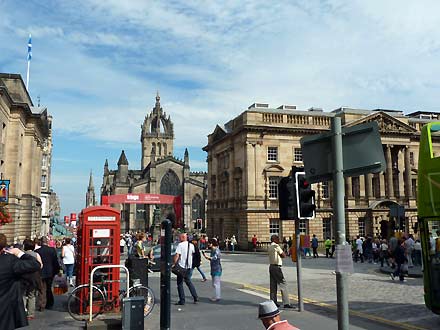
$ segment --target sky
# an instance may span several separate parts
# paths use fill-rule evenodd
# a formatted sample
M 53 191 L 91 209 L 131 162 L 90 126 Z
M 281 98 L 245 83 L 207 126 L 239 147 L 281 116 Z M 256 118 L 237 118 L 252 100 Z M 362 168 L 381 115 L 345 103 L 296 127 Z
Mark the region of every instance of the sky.
M 440 48 L 439 1 L 376 0 L 288 1 L 224 1 L 70 0 L 0 0 L 0 72 L 20 73 L 25 80 L 28 35 L 32 33 L 33 58 L 31 62 L 29 92 L 35 104 L 47 107 L 53 118 L 52 188 L 59 195 L 63 214 L 80 211 L 84 207 L 89 175 L 92 170 L 98 200 L 105 159 L 109 161 L 109 169 L 116 169 L 121 150 L 125 150 L 130 169 L 140 169 L 140 128 L 144 118 L 154 107 L 156 91 L 160 93 L 162 107 L 174 123 L 175 138 L 174 157 L 183 158 L 185 148 L 189 149 L 191 171 L 206 170 L 206 154 L 201 148 L 207 144 L 207 135 L 213 132 L 216 124 L 222 125 L 247 109 L 253 102 L 265 102 L 276 108 L 282 104 L 297 105 L 299 109 L 318 107 L 331 111 L 342 106 L 367 109 L 398 109 L 408 113 L 419 110 L 438 111 Z

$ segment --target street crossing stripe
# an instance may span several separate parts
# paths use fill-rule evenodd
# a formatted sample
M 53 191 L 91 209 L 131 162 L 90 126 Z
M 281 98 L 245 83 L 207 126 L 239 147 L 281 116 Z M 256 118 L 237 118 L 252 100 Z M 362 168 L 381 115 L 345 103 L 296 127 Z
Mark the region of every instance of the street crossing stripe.
M 427 330 L 429 329 L 417 326 L 394 321 L 391 321 L 378 316 L 373 315 L 362 312 L 349 309 L 349 313 L 351 316 L 355 316 L 366 319 L 396 327 L 406 330 Z M 237 285 L 242 286 L 242 289 L 248 289 L 261 292 L 270 293 L 270 289 L 261 286 L 242 283 L 234 282 L 229 282 Z M 307 298 L 303 298 L 304 303 L 306 303 L 317 306 L 333 310 L 337 310 L 337 306 Z M 298 296 L 289 293 L 289 298 L 294 300 L 298 300 Z

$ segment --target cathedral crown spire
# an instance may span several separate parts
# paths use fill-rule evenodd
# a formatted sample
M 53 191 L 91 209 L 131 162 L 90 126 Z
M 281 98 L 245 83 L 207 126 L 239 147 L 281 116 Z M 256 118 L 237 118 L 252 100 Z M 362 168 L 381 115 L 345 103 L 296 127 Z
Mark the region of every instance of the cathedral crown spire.
M 156 98 L 156 105 L 155 103 L 156 108 L 160 108 L 160 98 L 159 91 L 157 91 Z

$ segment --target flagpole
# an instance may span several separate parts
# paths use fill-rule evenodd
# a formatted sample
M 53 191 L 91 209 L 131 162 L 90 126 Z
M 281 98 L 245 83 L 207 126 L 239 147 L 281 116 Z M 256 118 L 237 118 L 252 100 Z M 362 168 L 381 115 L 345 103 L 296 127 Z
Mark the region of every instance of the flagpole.
M 28 60 L 27 65 L 27 75 L 26 84 L 26 88 L 29 92 L 29 81 L 30 65 L 30 60 Z

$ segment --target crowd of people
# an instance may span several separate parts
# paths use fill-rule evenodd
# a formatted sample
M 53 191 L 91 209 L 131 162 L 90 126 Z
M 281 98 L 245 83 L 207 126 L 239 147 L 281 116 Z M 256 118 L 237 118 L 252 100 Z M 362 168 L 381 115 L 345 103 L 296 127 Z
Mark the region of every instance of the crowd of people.
M 33 240 L 26 238 L 22 243 L 8 244 L 5 234 L 0 234 L 0 299 L 1 303 L 0 308 L 0 329 L 5 330 L 13 329 L 25 326 L 36 316 L 36 310 L 42 312 L 46 309 L 52 309 L 54 305 L 53 283 L 64 286 L 67 291 L 68 282 L 73 287 L 73 272 L 75 260 L 75 249 L 69 237 L 59 242 L 48 236 L 37 238 Z M 66 273 L 66 277 L 61 273 Z

